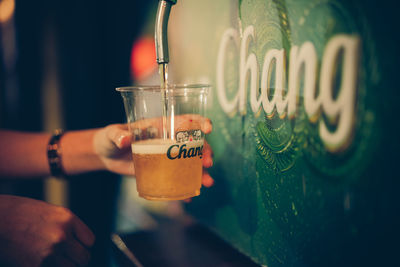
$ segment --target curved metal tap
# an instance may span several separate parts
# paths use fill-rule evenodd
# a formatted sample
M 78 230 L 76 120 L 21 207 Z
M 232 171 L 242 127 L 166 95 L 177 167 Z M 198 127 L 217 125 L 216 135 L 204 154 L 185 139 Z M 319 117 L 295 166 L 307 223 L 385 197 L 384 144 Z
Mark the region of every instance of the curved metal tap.
M 169 62 L 168 39 L 167 36 L 168 21 L 171 8 L 172 5 L 176 4 L 177 0 L 160 0 L 158 6 L 156 17 L 155 30 L 155 37 L 156 55 L 158 64 L 167 63 Z

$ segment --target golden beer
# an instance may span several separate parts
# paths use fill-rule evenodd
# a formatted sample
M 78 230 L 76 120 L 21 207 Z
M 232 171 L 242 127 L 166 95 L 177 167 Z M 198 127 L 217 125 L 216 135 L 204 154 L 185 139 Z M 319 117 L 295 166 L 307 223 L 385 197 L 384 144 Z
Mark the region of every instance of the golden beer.
M 170 140 L 156 139 L 149 139 L 149 140 L 134 142 L 132 145 L 132 151 L 136 177 L 137 189 L 139 196 L 151 200 L 179 200 L 189 198 L 200 194 L 202 171 L 202 160 L 203 140 L 199 140 L 184 142 L 178 142 Z

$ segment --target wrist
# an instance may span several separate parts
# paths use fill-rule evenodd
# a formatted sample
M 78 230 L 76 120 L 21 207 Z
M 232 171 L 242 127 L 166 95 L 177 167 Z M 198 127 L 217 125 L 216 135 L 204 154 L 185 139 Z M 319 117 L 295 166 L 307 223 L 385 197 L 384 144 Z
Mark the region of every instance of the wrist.
M 50 175 L 54 177 L 61 177 L 65 176 L 65 173 L 63 169 L 62 158 L 62 153 L 60 145 L 60 141 L 64 133 L 63 130 L 55 130 L 48 143 L 47 148 L 47 154 L 49 167 Z
M 100 170 L 104 170 L 105 166 L 99 156 L 96 152 L 94 148 L 94 136 L 97 130 L 83 130 L 79 131 L 75 131 L 65 132 L 63 136 L 60 141 L 60 146 L 62 150 L 62 163 L 63 169 L 66 175 L 72 175 L 87 172 Z

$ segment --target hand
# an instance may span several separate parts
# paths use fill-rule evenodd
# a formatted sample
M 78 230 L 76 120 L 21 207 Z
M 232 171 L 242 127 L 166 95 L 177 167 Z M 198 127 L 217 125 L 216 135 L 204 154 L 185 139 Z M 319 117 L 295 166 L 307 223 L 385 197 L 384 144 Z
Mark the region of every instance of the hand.
M 94 149 L 105 166 L 107 170 L 124 175 L 134 175 L 134 170 L 131 151 L 131 134 L 129 133 L 127 124 L 113 124 L 99 130 L 97 132 L 94 136 Z M 187 114 L 185 115 L 176 116 L 175 123 L 176 129 L 184 128 L 187 129 L 201 129 L 206 135 L 212 131 L 212 124 L 210 120 L 199 115 L 191 114 Z M 132 128 L 137 128 L 143 130 L 153 127 L 157 129 L 161 129 L 162 122 L 161 118 L 153 118 L 151 119 L 145 119 L 131 124 Z M 212 167 L 212 154 L 209 144 L 204 145 L 203 167 Z M 205 186 L 209 185 L 212 179 L 207 172 L 203 172 L 203 181 L 206 181 Z
M 213 153 L 211 148 L 209 144 L 205 141 L 203 151 L 203 159 L 202 164 L 203 162 L 203 168 L 202 183 L 205 187 L 209 187 L 213 186 L 214 182 L 214 180 L 209 174 L 207 170 L 207 168 L 208 168 L 212 167 L 213 163 Z
M 92 246 L 94 242 L 94 236 L 90 229 L 78 218 L 67 209 L 40 201 L 27 198 L 5 195 L 0 195 L 0 266 L 34 267 L 39 266 L 85 266 L 89 262 L 90 254 L 88 248 Z
M 106 169 L 113 172 L 124 175 L 134 175 L 134 171 L 133 164 L 131 148 L 131 136 L 128 130 L 127 124 L 113 124 L 99 130 L 94 136 L 94 148 L 100 159 L 104 164 Z

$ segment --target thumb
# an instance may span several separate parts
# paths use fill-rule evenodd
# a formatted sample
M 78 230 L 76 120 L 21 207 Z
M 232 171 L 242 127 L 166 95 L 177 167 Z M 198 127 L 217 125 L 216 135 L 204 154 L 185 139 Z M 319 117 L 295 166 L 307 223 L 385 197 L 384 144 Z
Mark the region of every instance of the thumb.
M 115 124 L 107 127 L 107 137 L 120 149 L 125 148 L 130 146 L 131 142 L 131 136 L 127 128 L 127 125 L 123 124 Z

